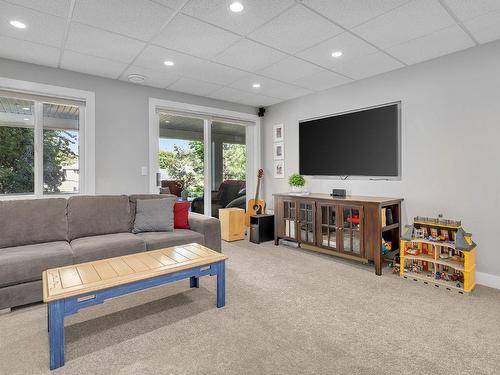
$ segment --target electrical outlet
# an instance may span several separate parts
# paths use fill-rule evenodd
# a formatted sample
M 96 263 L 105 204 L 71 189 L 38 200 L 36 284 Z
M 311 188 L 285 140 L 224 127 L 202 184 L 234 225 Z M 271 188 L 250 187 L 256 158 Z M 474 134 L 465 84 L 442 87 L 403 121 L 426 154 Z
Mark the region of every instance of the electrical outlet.
M 141 169 L 141 175 L 143 176 L 147 176 L 148 174 L 148 168 L 146 166 L 142 166 Z

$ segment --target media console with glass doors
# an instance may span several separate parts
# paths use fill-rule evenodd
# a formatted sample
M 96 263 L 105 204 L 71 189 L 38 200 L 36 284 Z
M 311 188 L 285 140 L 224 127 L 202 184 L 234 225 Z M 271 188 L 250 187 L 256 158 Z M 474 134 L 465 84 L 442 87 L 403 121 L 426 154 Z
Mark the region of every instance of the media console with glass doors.
M 401 231 L 400 224 L 402 198 L 365 197 L 361 196 L 331 197 L 327 194 L 311 194 L 300 196 L 287 193 L 274 194 L 275 208 L 275 244 L 278 245 L 281 238 L 297 242 L 304 248 L 328 254 L 341 256 L 366 262 L 373 261 L 376 275 L 382 275 L 382 238 L 387 243 L 392 243 L 392 252 L 397 252 L 399 247 Z M 384 213 L 391 212 L 389 222 Z

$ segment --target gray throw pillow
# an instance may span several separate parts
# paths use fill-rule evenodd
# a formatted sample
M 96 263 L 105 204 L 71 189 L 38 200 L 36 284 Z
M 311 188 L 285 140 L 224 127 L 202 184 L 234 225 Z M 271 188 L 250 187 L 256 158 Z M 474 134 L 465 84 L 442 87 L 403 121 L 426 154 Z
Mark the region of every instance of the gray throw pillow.
M 133 231 L 131 232 L 135 233 L 161 231 L 174 231 L 174 224 L 173 209 L 175 202 L 175 197 L 170 198 L 137 200 L 136 214 Z

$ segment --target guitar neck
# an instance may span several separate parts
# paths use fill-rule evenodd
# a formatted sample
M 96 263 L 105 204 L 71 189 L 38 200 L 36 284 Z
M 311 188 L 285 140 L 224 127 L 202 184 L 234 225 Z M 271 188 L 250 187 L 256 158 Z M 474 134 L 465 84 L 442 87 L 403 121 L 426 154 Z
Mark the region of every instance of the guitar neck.
M 260 187 L 261 182 L 261 178 L 258 178 L 257 183 L 257 185 L 255 197 L 255 201 L 257 201 L 259 199 Z

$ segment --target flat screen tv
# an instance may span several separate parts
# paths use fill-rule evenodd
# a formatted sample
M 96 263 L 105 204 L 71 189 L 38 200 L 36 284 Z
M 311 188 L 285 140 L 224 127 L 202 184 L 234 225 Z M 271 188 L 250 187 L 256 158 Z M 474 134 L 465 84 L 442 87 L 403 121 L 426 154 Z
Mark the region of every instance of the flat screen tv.
M 313 176 L 336 176 L 345 177 L 358 176 L 370 178 L 398 178 L 400 174 L 400 103 L 398 102 L 314 119 L 299 121 L 299 169 L 301 174 Z

